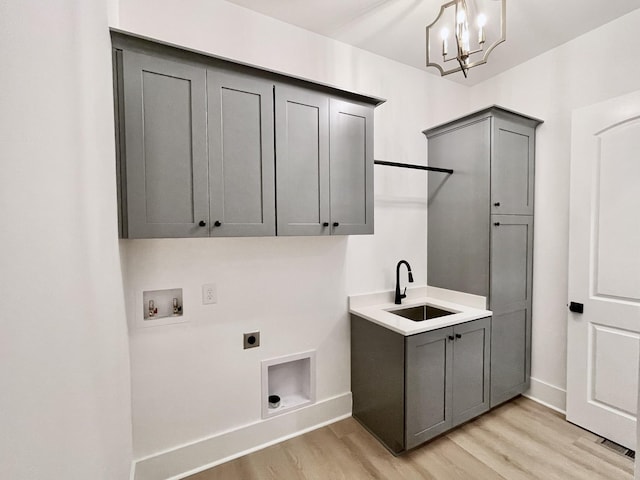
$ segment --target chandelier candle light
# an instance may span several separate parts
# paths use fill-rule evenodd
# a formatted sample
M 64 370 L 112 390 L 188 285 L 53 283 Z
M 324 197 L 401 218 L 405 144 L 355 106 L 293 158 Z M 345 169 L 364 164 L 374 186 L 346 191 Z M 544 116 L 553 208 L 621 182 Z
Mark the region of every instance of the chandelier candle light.
M 486 63 L 489 55 L 495 47 L 506 40 L 506 0 L 453 0 L 441 6 L 439 16 L 426 28 L 427 46 L 427 67 L 432 66 L 437 68 L 442 76 L 461 71 L 467 78 L 467 73 L 470 68 Z M 431 46 L 441 42 L 441 62 L 431 56 Z M 453 45 L 456 54 L 451 56 L 449 38 L 451 30 L 454 32 Z M 447 70 L 445 64 L 452 61 L 458 61 L 456 65 Z M 493 41 L 489 47 L 485 49 L 488 37 Z M 489 29 L 488 18 L 496 19 L 500 20 L 492 22 Z M 475 36 L 477 43 L 472 51 L 472 40 Z M 474 27 L 475 32 L 470 29 L 470 19 Z M 482 9 L 478 8 L 478 3 L 483 3 Z M 439 39 L 435 36 L 439 30 Z

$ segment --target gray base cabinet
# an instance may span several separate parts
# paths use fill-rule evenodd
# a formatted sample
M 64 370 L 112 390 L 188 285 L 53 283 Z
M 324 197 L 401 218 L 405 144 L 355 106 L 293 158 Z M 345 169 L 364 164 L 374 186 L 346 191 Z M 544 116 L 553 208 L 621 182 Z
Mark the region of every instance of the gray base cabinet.
M 113 32 L 115 93 L 121 237 L 127 238 L 373 234 L 373 108 L 380 100 L 189 52 Z
M 428 179 L 428 285 L 470 293 L 487 297 L 489 309 L 493 311 L 491 361 L 491 407 L 497 405 L 524 392 L 529 387 L 530 367 L 533 236 L 534 162 L 535 130 L 541 121 L 496 107 L 490 108 L 425 131 L 428 141 L 428 162 L 430 166 L 454 169 L 451 176 L 431 172 Z
M 353 407 L 353 415 L 394 453 L 399 454 L 441 434 L 489 410 L 490 318 L 485 318 L 445 328 L 406 337 L 352 314 L 351 321 L 351 364 Z

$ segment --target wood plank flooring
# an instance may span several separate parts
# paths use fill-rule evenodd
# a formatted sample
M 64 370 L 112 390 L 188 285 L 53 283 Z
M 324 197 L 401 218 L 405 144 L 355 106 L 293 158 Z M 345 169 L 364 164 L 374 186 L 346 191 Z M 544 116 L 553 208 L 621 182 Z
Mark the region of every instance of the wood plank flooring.
M 520 397 L 402 456 L 394 457 L 353 418 L 344 420 L 188 477 L 189 480 L 356 480 L 362 479 L 399 480 L 519 480 L 633 480 L 634 461 L 599 444 L 599 437 L 565 421 L 562 415 L 524 397 Z

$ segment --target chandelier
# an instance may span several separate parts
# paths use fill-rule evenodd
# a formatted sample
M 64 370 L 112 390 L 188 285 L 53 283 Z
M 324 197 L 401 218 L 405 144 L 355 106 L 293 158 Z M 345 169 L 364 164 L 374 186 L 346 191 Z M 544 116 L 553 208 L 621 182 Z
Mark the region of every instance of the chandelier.
M 506 0 L 453 0 L 442 5 L 438 16 L 431 24 L 426 27 L 426 66 L 438 68 L 442 76 L 462 71 L 466 79 L 469 69 L 486 63 L 489 55 L 497 45 L 505 41 L 506 37 Z

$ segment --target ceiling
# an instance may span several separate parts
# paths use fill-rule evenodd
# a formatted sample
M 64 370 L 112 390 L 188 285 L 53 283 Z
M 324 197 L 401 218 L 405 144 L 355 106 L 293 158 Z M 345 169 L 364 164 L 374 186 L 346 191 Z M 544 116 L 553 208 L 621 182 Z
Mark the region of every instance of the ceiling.
M 437 69 L 425 67 L 425 27 L 435 19 L 442 4 L 448 0 L 227 0 L 233 3 L 363 49 L 430 72 L 439 75 Z M 493 76 L 640 7 L 640 0 L 507 0 L 507 41 L 499 46 L 492 52 L 487 64 L 471 69 L 467 80 L 460 72 L 447 76 L 448 79 L 467 85 L 473 85 Z

